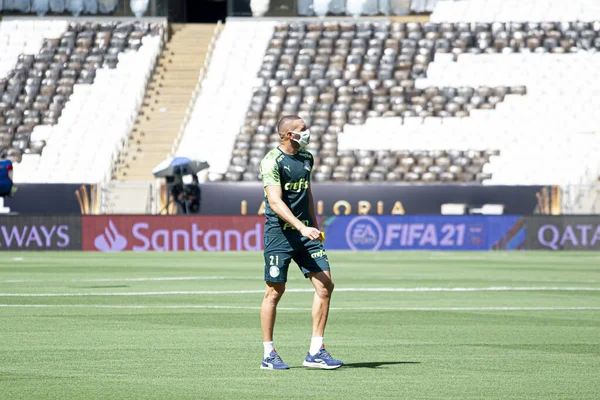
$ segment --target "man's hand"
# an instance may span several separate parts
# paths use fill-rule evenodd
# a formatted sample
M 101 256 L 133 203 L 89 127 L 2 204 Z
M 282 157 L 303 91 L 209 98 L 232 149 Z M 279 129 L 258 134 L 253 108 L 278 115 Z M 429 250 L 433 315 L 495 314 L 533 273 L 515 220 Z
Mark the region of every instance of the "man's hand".
M 304 238 L 305 237 L 311 240 L 319 240 L 321 236 L 321 231 L 315 228 L 306 226 L 302 228 L 301 227 L 300 232 Z

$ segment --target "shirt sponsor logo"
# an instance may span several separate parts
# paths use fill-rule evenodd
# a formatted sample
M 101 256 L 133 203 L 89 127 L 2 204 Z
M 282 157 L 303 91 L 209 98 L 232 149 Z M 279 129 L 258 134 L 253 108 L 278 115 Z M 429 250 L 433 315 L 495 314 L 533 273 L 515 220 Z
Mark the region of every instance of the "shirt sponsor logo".
M 284 185 L 284 189 L 288 191 L 293 191 L 300 192 L 309 188 L 310 184 L 308 180 L 302 179 L 298 180 L 300 181 L 294 182 L 289 182 Z
M 311 258 L 315 259 L 318 258 L 326 257 L 326 255 L 325 250 L 321 250 L 317 252 L 311 254 Z
M 283 230 L 291 229 L 292 230 L 297 230 L 293 226 L 286 222 L 285 221 L 283 228 Z M 302 223 L 307 226 L 310 226 L 310 221 L 308 220 L 301 220 Z

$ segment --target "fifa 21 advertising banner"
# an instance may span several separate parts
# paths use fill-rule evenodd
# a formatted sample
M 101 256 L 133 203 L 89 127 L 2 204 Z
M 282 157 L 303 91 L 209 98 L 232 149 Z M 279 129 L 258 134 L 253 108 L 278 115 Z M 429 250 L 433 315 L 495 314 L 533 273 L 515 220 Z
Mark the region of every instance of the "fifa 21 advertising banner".
M 450 250 L 454 251 L 503 249 L 504 250 L 524 249 L 525 233 L 523 218 L 518 216 L 337 216 L 329 218 L 326 222 L 326 238 L 325 247 L 329 250 L 381 251 L 386 250 Z
M 81 217 L 77 216 L 0 216 L 0 250 L 11 251 L 75 250 L 81 250 Z
M 525 223 L 527 231 L 527 237 L 526 248 L 529 250 L 600 250 L 600 216 L 557 216 L 553 217 L 545 216 L 534 217 L 525 217 Z
M 82 244 L 83 250 L 108 252 L 131 251 L 141 252 L 150 251 L 253 251 L 263 250 L 263 231 L 265 218 L 257 216 L 124 216 L 112 215 L 114 216 L 82 216 Z
M 504 213 L 508 215 L 529 215 L 534 213 L 538 203 L 538 195 L 544 186 L 496 186 L 445 184 L 422 185 L 418 184 L 360 184 L 342 183 L 320 184 L 311 184 L 317 214 L 326 216 L 343 215 L 441 215 L 441 205 L 448 203 L 460 203 L 475 207 L 480 207 L 485 204 L 505 204 Z M 214 183 L 202 184 L 202 214 L 217 215 L 258 215 L 264 213 L 263 188 L 261 182 L 237 182 L 235 183 Z

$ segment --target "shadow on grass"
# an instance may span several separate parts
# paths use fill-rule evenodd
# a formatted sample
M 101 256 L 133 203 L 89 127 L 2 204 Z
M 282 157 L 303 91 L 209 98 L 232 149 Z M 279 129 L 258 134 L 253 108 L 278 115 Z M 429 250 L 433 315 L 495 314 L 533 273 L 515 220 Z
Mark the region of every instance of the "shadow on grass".
M 382 362 L 373 362 L 351 363 L 345 363 L 340 369 L 353 368 L 366 368 L 375 369 L 384 366 L 395 365 L 408 364 L 406 365 L 415 364 L 421 364 L 421 362 L 407 361 L 386 361 Z M 307 369 L 309 369 L 305 367 L 293 366 L 290 368 L 294 369 L 298 368 Z M 316 370 L 320 370 L 319 368 L 313 368 Z
M 342 368 L 378 368 L 382 366 L 394 365 L 409 364 L 421 364 L 420 362 L 408 361 L 392 361 L 388 362 L 373 362 L 351 363 L 343 364 Z
M 92 286 L 86 286 L 78 287 L 76 288 L 87 289 L 100 289 L 119 288 L 128 288 L 131 286 L 127 285 L 96 285 Z

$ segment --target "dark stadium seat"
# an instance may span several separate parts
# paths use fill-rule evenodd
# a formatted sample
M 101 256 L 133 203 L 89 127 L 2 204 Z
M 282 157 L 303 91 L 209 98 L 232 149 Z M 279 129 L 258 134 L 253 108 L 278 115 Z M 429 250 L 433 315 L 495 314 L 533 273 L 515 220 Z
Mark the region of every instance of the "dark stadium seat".
M 67 31 L 62 34 L 60 38 L 44 40 L 41 49 L 37 55 L 23 54 L 19 56 L 16 66 L 0 84 L 1 101 L 0 110 L 2 117 L 0 128 L 4 134 L 0 147 L 0 151 L 8 151 L 7 156 L 15 162 L 19 162 L 23 153 L 41 154 L 45 144 L 44 140 L 31 141 L 31 135 L 36 124 L 55 125 L 60 117 L 75 84 L 92 84 L 98 68 L 116 68 L 118 56 L 122 51 L 139 49 L 141 37 L 149 33 L 149 26 L 145 24 L 117 23 L 103 23 L 105 24 L 79 23 L 71 23 Z
M 111 172 L 114 155 L 125 143 L 144 93 L 144 89 L 160 49 L 165 24 L 105 21 L 101 22 L 70 22 L 62 20 L 31 19 L 27 20 L 11 19 L 0 22 L 0 103 L 0 156 L 14 160 L 14 174 L 20 182 L 100 182 Z M 118 103 L 107 99 L 111 96 L 124 98 Z
M 475 23 L 452 23 L 348 22 L 300 23 L 278 24 L 269 44 L 258 76 L 264 79 L 265 86 L 255 88 L 246 122 L 238 138 L 236 149 L 248 146 L 254 151 L 251 169 L 249 157 L 236 158 L 225 180 L 260 179 L 255 167 L 258 159 L 279 142 L 276 135 L 269 138 L 279 117 L 284 114 L 296 113 L 305 119 L 313 133 L 309 148 L 326 168 L 315 170 L 315 179 L 319 181 L 336 180 L 480 182 L 489 177 L 482 168 L 489 159 L 488 152 L 441 153 L 393 154 L 375 158 L 337 153 L 337 136 L 346 124 L 363 125 L 369 117 L 400 117 L 404 119 L 449 118 L 468 118 L 474 110 L 492 110 L 509 95 L 526 95 L 526 86 L 502 86 L 416 87 L 415 80 L 426 78 L 429 64 L 439 57 L 449 57 L 454 60 L 466 53 L 479 54 L 509 53 L 522 51 L 564 53 L 592 47 L 600 49 L 600 39 L 588 23 Z

